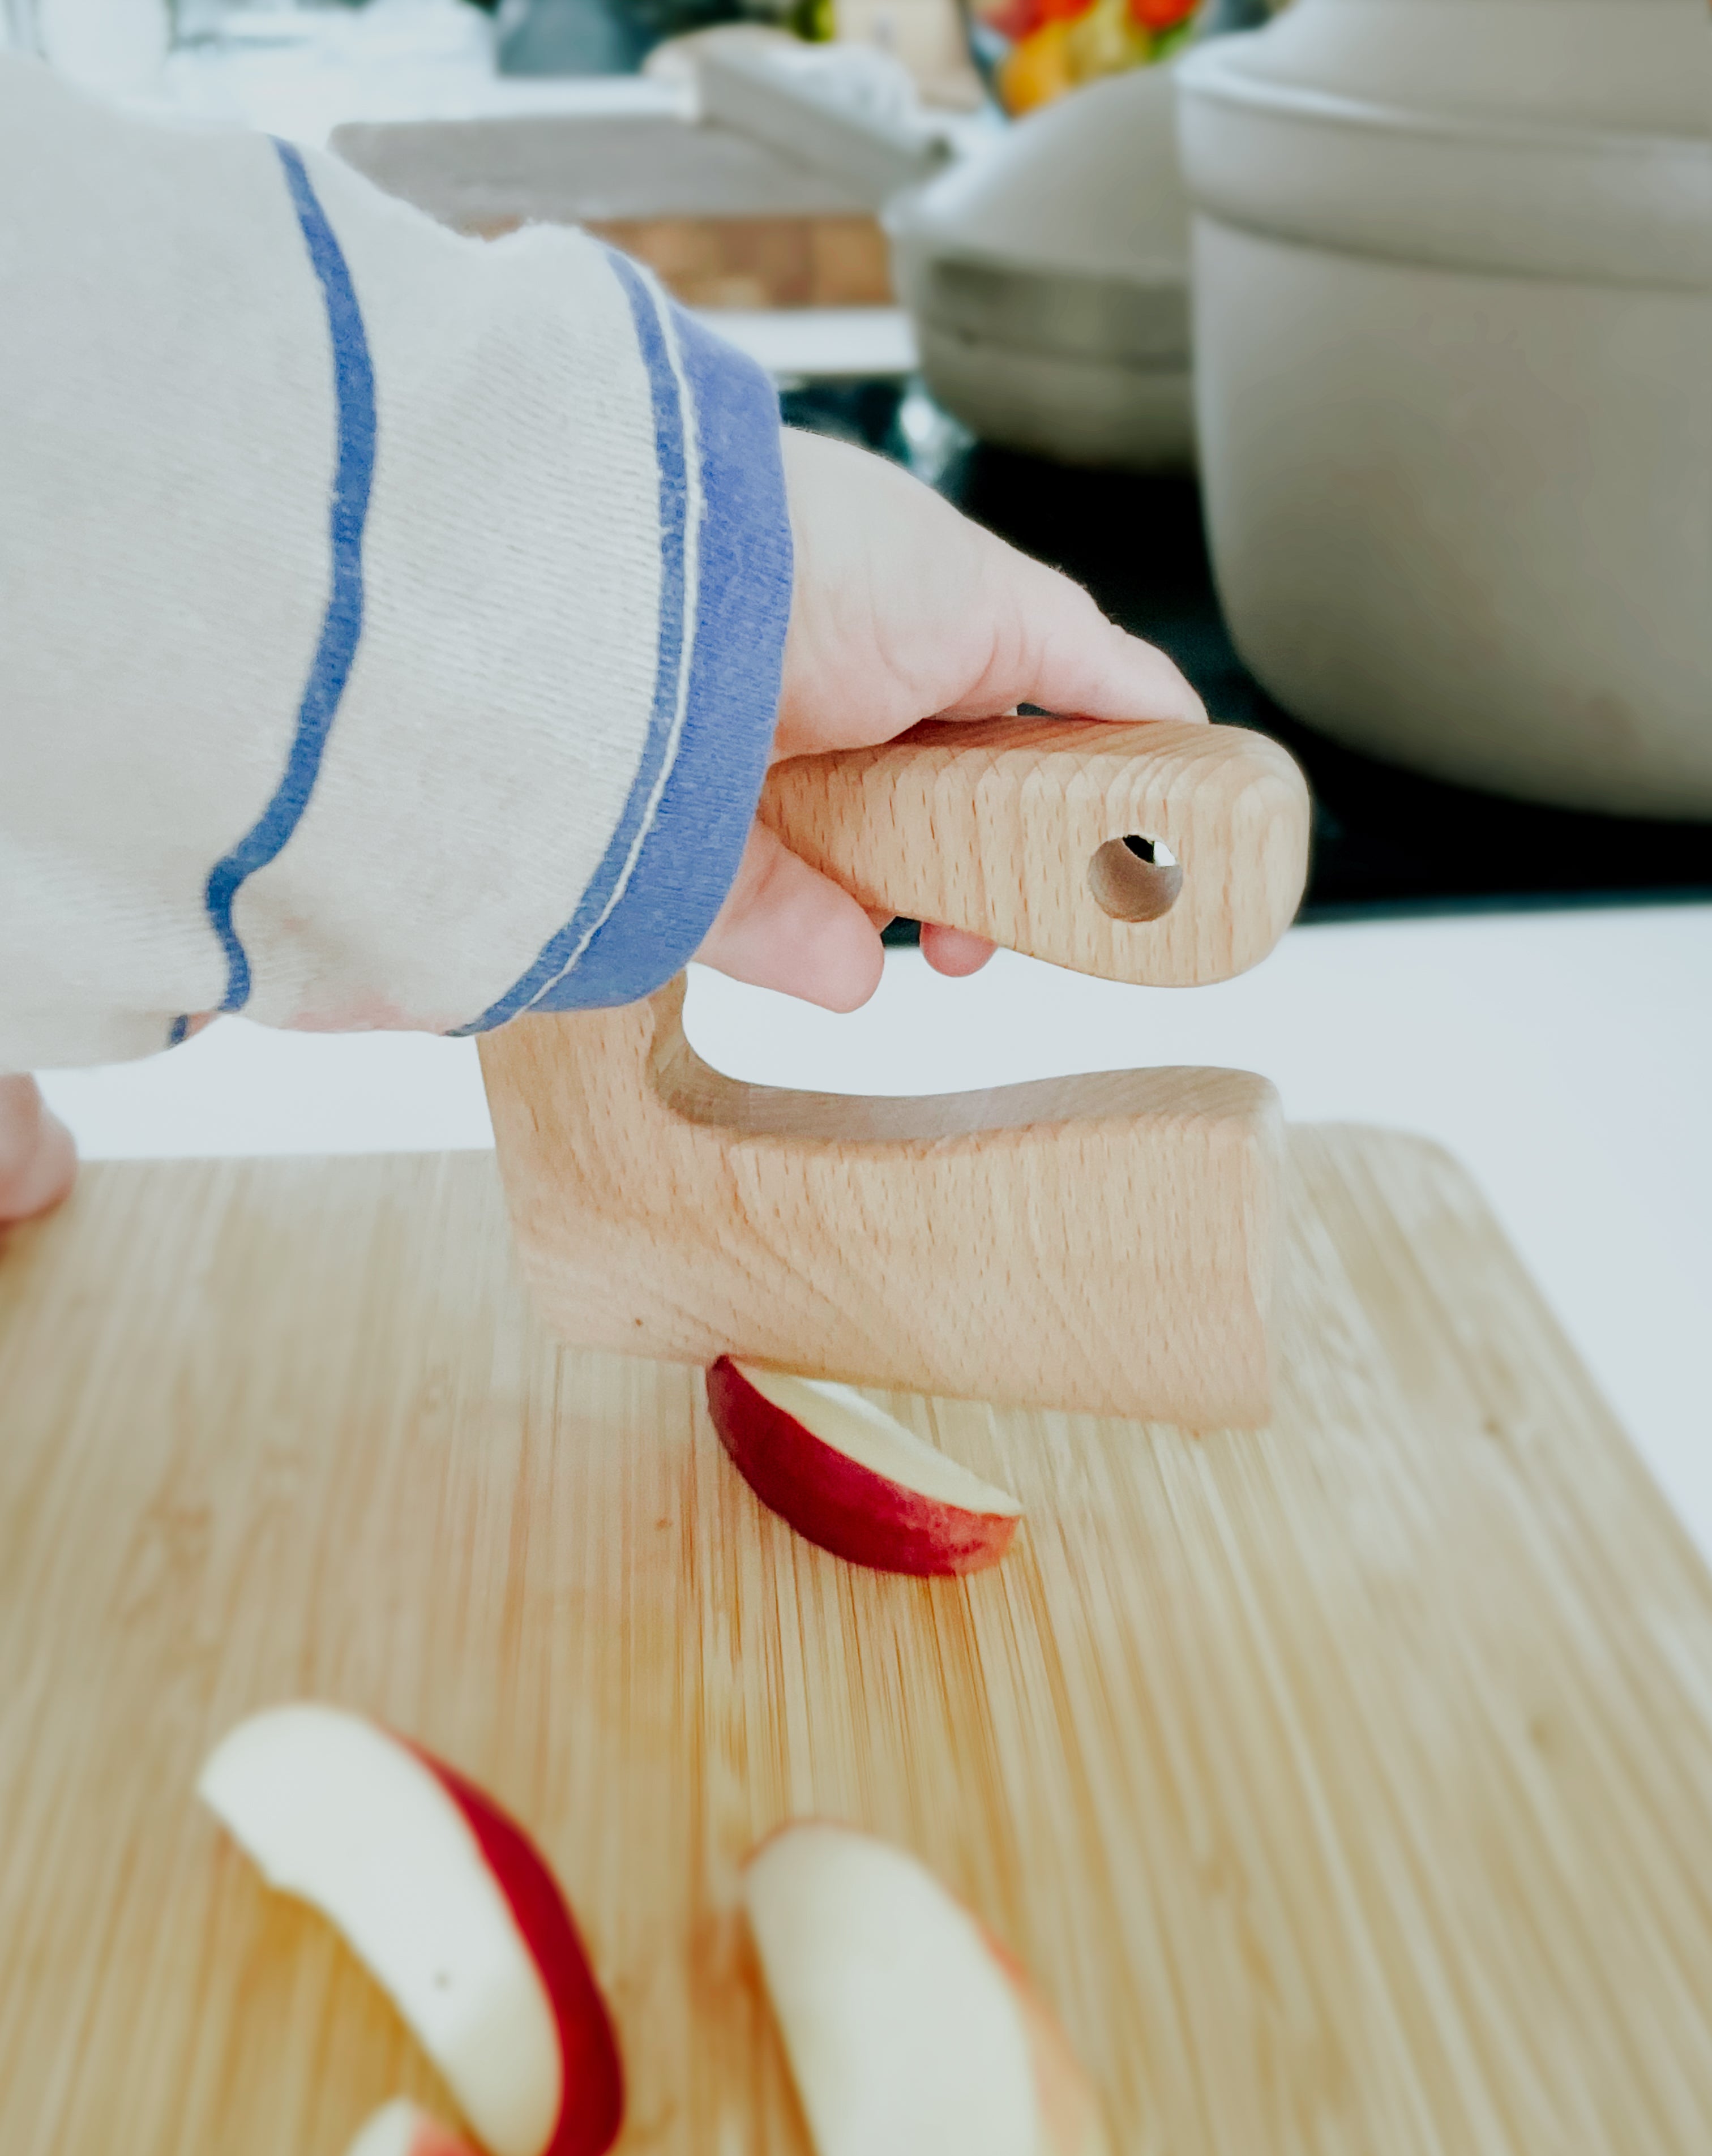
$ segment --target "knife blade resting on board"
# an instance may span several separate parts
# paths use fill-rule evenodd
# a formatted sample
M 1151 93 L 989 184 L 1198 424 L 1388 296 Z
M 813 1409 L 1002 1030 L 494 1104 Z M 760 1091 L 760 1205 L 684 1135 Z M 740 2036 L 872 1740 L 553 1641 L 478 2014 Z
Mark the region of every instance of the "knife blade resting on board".
M 897 1099 L 752 1086 L 712 1070 L 684 1038 L 681 976 L 638 1006 L 514 1020 L 480 1043 L 502 1176 L 524 1269 L 549 1325 L 573 1343 L 706 1364 L 722 1353 L 857 1383 L 1208 1426 L 1265 1421 L 1272 1385 L 1271 1313 L 1283 1124 L 1271 1084 L 1247 1072 L 1187 1068 L 1107 1072 L 964 1094 Z M 1118 981 L 1181 987 L 1229 978 L 1267 955 L 1293 918 L 1305 881 L 1309 803 L 1300 772 L 1278 744 L 1240 728 L 1021 719 L 925 727 L 882 747 L 786 762 L 769 775 L 759 814 L 791 847 L 871 906 L 968 930 L 1017 950 Z

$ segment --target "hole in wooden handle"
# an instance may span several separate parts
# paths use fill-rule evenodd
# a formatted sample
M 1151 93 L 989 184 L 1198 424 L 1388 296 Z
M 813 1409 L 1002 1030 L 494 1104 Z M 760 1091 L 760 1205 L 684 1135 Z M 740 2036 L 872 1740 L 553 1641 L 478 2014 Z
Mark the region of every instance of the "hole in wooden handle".
M 1183 880 L 1183 870 L 1164 843 L 1135 834 L 1107 841 L 1091 856 L 1087 882 L 1098 905 L 1112 918 L 1132 924 L 1157 920 L 1168 911 L 1180 894 Z

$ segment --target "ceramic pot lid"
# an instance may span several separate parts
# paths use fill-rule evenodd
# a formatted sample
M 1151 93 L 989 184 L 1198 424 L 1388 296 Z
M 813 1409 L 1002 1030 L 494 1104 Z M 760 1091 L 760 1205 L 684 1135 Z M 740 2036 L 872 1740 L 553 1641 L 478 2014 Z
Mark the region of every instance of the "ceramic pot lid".
M 1712 11 L 1704 0 L 1298 0 L 1266 30 L 1197 46 L 1178 64 L 1180 140 L 1185 177 L 1197 210 L 1283 239 L 1425 265 L 1703 290 L 1712 285 Z
M 1136 70 L 1088 85 L 1010 126 L 994 142 L 891 205 L 885 221 L 899 242 L 969 259 L 1051 273 L 1149 284 L 1183 284 L 1187 279 L 1187 208 L 1179 177 L 1171 70 L 1164 66 Z
M 1297 0 L 1264 33 L 1221 49 L 1224 63 L 1255 80 L 1420 115 L 1552 124 L 1579 129 L 1706 137 L 1712 135 L 1712 9 L 1704 0 Z

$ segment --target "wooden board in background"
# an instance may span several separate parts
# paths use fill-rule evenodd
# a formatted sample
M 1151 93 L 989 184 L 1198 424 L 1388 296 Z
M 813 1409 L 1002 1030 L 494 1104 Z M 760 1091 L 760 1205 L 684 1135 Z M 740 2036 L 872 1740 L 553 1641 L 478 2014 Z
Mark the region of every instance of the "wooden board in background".
M 332 148 L 377 184 L 462 232 L 493 239 L 530 223 L 578 223 L 649 264 L 678 299 L 693 305 L 746 308 L 893 305 L 888 246 L 878 219 L 879 201 L 735 129 L 661 115 L 538 115 L 497 119 L 346 124 L 333 131 Z
M 1458 1170 L 1431 1147 L 1366 1132 L 1298 1132 L 1283 1399 L 1269 1432 L 1209 1435 L 909 1401 L 903 1412 L 1030 1508 L 1005 1567 L 969 1582 L 914 1583 L 848 1570 L 762 1514 L 712 1440 L 691 1372 L 560 1352 L 540 1334 L 513 1285 L 499 1191 L 487 1157 L 94 1167 L 69 1209 L 0 1249 L 0 2146 L 8 2156 L 335 2156 L 372 2103 L 432 2081 L 382 1999 L 319 1920 L 265 1893 L 189 1794 L 207 1746 L 254 1706 L 312 1694 L 380 1714 L 485 1782 L 533 1829 L 568 1883 L 616 2012 L 633 2090 L 627 2149 L 681 2156 L 803 2156 L 801 2126 L 732 1912 L 736 1864 L 755 1836 L 794 1810 L 847 1816 L 915 1847 L 1023 1954 L 1097 2075 L 1123 2156 L 1698 2156 L 1712 2143 L 1712 1594 L 1705 1574 Z

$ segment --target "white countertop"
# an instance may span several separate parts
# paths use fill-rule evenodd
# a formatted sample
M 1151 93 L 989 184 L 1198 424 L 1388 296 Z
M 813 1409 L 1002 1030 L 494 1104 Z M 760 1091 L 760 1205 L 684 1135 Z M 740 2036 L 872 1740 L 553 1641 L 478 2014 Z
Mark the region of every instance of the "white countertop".
M 1236 983 L 1188 993 L 1114 987 L 1005 954 L 967 983 L 941 981 L 912 952 L 891 954 L 883 988 L 864 1012 L 839 1019 L 697 972 L 688 1004 L 688 1029 L 703 1055 L 732 1074 L 770 1083 L 851 1091 L 933 1091 L 1145 1063 L 1204 1062 L 1254 1068 L 1274 1079 L 1294 1120 L 1355 1120 L 1416 1131 L 1439 1139 L 1467 1164 L 1703 1553 L 1712 1553 L 1712 906 L 1503 914 L 1296 928 L 1263 968 Z M 149 1063 L 49 1076 L 44 1085 L 90 1158 L 483 1147 L 491 1141 L 473 1045 L 409 1035 L 330 1037 L 275 1034 L 231 1019 Z

